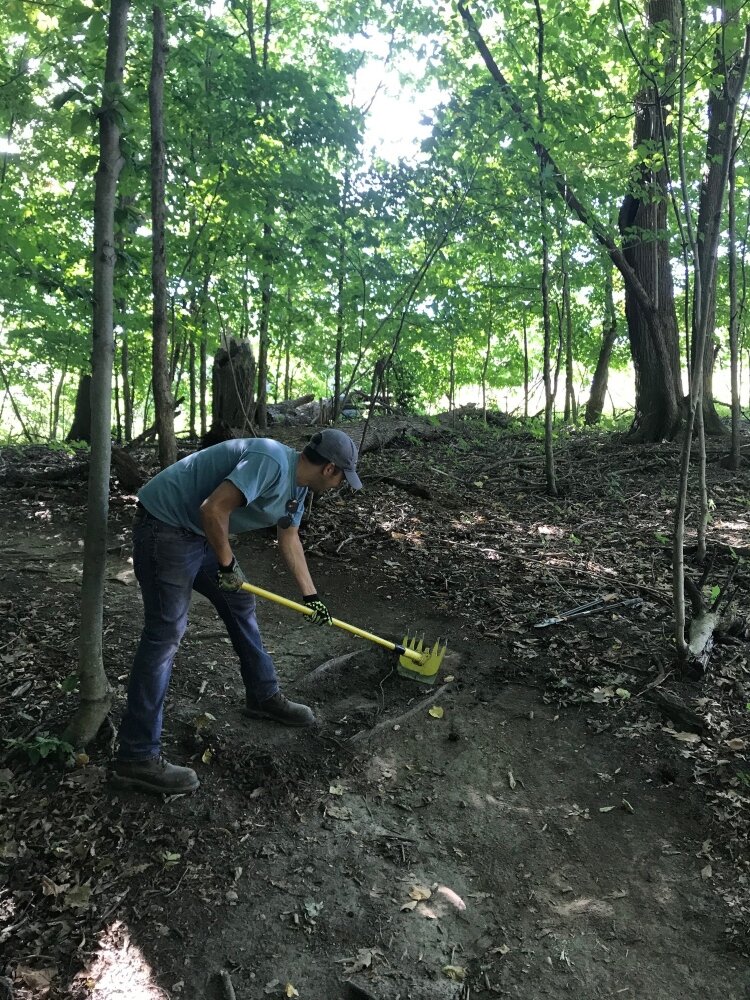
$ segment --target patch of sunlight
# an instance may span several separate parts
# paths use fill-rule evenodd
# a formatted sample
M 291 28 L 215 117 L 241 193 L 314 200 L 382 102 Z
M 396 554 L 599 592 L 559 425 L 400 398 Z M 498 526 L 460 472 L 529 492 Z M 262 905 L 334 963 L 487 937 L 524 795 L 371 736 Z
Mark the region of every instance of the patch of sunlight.
M 439 886 L 437 890 L 437 894 L 442 896 L 448 902 L 458 911 L 462 911 L 466 910 L 466 904 L 460 896 L 453 890 L 446 886 Z
M 563 529 L 557 526 L 547 525 L 539 525 L 536 530 L 540 535 L 559 538 L 565 536 L 565 533 Z
M 92 958 L 89 967 L 77 975 L 76 980 L 86 988 L 90 1000 L 163 1000 L 165 993 L 157 984 L 150 966 L 139 947 L 134 943 L 126 925 L 118 921 L 102 932 L 97 949 Z
M 732 547 L 740 547 L 746 545 L 750 537 L 750 523 L 746 521 L 728 521 L 718 520 L 714 522 L 714 528 L 718 531 L 722 533 L 722 540 Z

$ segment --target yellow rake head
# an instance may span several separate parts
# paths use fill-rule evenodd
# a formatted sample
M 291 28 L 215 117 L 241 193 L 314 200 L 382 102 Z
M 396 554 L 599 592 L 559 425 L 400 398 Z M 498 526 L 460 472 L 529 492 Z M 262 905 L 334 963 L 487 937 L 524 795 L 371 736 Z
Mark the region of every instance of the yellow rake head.
M 418 640 L 405 637 L 403 641 L 403 651 L 400 656 L 398 664 L 398 673 L 405 677 L 427 685 L 432 685 L 436 679 L 437 673 L 447 650 L 447 645 L 440 646 L 439 640 L 435 642 L 434 646 L 425 645 L 422 639 Z

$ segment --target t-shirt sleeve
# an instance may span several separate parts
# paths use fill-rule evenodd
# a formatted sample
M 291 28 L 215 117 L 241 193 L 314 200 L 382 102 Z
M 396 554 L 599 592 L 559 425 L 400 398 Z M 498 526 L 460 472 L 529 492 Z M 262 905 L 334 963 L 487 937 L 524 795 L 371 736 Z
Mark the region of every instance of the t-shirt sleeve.
M 308 490 L 306 488 L 303 493 L 297 496 L 298 503 L 297 510 L 292 516 L 292 525 L 298 528 L 301 523 L 305 508 L 305 504 Z
M 240 461 L 226 478 L 242 492 L 245 498 L 246 504 L 250 504 L 265 493 L 277 489 L 281 476 L 281 472 L 278 462 L 270 456 L 255 454 Z

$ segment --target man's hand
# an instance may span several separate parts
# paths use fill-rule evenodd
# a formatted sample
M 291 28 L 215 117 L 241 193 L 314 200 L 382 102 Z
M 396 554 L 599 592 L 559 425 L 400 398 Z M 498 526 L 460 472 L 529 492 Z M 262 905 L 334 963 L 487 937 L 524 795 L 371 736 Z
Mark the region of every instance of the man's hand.
M 232 563 L 227 567 L 220 566 L 216 581 L 221 590 L 229 592 L 235 592 L 240 590 L 242 585 L 247 580 L 236 559 L 233 556 Z
M 313 609 L 314 613 L 308 616 L 308 620 L 315 625 L 331 625 L 333 621 L 332 617 L 325 604 L 318 598 L 317 594 L 313 594 L 304 597 L 304 603 L 308 608 Z

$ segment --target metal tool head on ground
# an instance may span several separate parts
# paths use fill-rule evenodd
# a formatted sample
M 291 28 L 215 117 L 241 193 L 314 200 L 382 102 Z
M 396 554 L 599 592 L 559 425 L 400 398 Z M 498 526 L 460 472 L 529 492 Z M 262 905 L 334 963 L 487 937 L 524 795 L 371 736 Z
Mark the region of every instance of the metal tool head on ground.
M 422 640 L 411 639 L 407 636 L 403 641 L 403 650 L 399 658 L 397 670 L 400 675 L 427 685 L 432 685 L 437 677 L 437 673 L 447 650 L 447 644 L 440 646 L 439 640 L 431 647 Z

